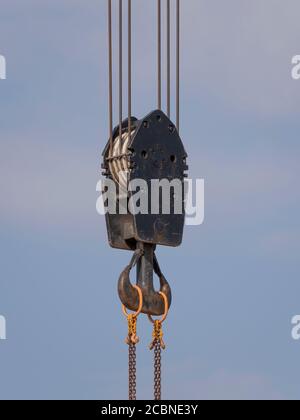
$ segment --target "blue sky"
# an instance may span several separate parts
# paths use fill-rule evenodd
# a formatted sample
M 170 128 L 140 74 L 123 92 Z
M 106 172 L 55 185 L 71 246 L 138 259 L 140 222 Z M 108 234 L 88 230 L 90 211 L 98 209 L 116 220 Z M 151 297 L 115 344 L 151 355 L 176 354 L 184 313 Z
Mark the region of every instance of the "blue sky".
M 300 313 L 299 256 L 300 235 L 299 214 L 300 207 L 299 178 L 300 82 L 291 79 L 291 58 L 300 53 L 299 34 L 299 1 L 191 0 L 182 4 L 182 137 L 189 156 L 190 176 L 206 179 L 205 223 L 198 227 L 186 227 L 183 246 L 177 249 L 158 248 L 158 256 L 164 271 L 172 286 L 174 298 L 171 312 L 165 327 L 164 380 L 164 397 L 178 399 L 299 398 L 300 375 L 299 360 L 300 343 L 291 340 L 291 318 Z M 127 397 L 127 350 L 124 340 L 126 329 L 116 291 L 118 275 L 130 258 L 130 254 L 108 248 L 104 219 L 96 214 L 96 184 L 100 176 L 100 158 L 107 136 L 106 2 L 102 0 L 23 0 L 2 0 L 0 11 L 0 53 L 7 59 L 7 80 L 0 82 L 0 205 L 1 229 L 0 314 L 7 318 L 7 341 L 0 341 L 0 398 L 64 398 L 121 399 Z M 147 0 L 134 0 L 133 48 L 134 56 L 133 111 L 138 118 L 155 108 L 155 4 Z M 152 397 L 152 356 L 147 348 L 151 337 L 151 325 L 143 318 L 139 323 L 138 374 L 139 398 Z

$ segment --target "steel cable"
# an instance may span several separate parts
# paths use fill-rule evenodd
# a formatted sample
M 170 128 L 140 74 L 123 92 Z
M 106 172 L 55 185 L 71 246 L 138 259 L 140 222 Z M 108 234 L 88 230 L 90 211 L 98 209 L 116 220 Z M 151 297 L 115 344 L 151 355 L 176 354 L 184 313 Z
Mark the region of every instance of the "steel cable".
M 123 13 L 122 6 L 122 0 L 119 0 L 119 137 L 122 138 L 122 130 L 123 108 L 123 24 L 122 17 Z M 119 147 L 119 155 L 121 154 L 122 144 L 120 140 Z
M 132 9 L 131 0 L 128 0 L 128 122 L 129 142 L 131 139 L 131 123 L 132 109 L 131 111 L 132 105 L 132 100 L 131 96 L 132 92 L 132 79 L 131 81 L 132 73 L 132 44 L 131 46 L 132 40 Z
M 112 70 L 112 17 L 112 5 L 111 0 L 108 0 L 108 54 L 109 70 L 108 68 L 109 74 L 109 130 L 110 148 L 109 155 L 110 157 L 112 153 L 113 143 L 113 93 Z
M 157 67 L 157 76 L 158 80 L 157 81 L 157 93 L 158 109 L 161 110 L 162 106 L 162 96 L 161 92 L 162 80 L 162 72 L 161 67 L 162 69 L 161 50 L 161 0 L 157 0 Z
M 167 114 L 170 119 L 171 109 L 171 38 L 170 34 L 171 30 L 170 23 L 170 0 L 167 0 Z
M 176 124 L 178 132 L 180 131 L 180 0 L 177 0 L 176 7 Z

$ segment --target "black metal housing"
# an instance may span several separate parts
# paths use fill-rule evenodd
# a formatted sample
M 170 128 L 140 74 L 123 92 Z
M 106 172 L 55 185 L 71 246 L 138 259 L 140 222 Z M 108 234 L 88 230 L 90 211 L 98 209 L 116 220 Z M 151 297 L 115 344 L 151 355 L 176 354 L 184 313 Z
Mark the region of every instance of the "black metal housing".
M 148 195 L 149 209 L 148 214 L 139 214 L 135 215 L 129 214 L 106 214 L 106 220 L 109 242 L 112 247 L 122 249 L 135 250 L 138 242 L 176 247 L 180 245 L 182 241 L 185 214 L 184 209 L 184 182 L 185 172 L 188 168 L 186 164 L 187 155 L 175 125 L 171 121 L 161 110 L 155 110 L 141 120 L 132 119 L 131 125 L 135 130 L 128 148 L 128 154 L 130 169 L 129 181 L 140 178 L 146 181 L 148 186 Z M 182 183 L 182 214 L 174 214 L 174 198 L 171 188 L 170 204 L 171 214 L 162 214 L 161 201 L 159 208 L 159 214 L 151 214 L 151 179 L 161 180 L 165 179 L 170 180 L 179 179 Z M 112 178 L 109 168 L 108 160 L 109 156 L 109 141 L 103 153 L 104 160 L 103 167 L 105 176 Z M 119 127 L 115 127 L 113 134 L 113 140 L 119 135 Z M 123 131 L 127 129 L 129 121 L 124 121 L 122 125 Z

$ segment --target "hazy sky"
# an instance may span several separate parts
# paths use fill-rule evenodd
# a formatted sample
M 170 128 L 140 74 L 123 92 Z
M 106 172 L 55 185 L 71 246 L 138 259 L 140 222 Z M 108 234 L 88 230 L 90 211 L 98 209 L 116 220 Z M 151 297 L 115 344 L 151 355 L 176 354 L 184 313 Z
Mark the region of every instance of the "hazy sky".
M 173 289 L 173 304 L 165 329 L 166 350 L 163 355 L 164 397 L 172 399 L 231 398 L 299 398 L 300 376 L 300 343 L 291 339 L 291 318 L 300 312 L 299 256 L 300 240 L 299 210 L 300 144 L 300 82 L 291 79 L 292 57 L 300 52 L 299 22 L 300 4 L 298 0 L 217 0 L 185 0 L 182 4 L 182 137 L 189 156 L 190 176 L 204 178 L 206 183 L 205 222 L 201 227 L 186 227 L 183 245 L 179 249 L 159 248 L 157 252 L 163 270 Z M 122 315 L 116 289 L 118 276 L 131 257 L 130 253 L 114 250 L 108 246 L 104 219 L 96 214 L 96 184 L 100 176 L 101 153 L 108 136 L 107 121 L 106 0 L 2 0 L 0 8 L 0 53 L 7 59 L 7 80 L 0 80 L 0 256 L 0 313 L 7 319 L 7 341 L 0 341 L 0 398 L 122 399 L 127 397 L 127 372 L 126 323 Z M 140 118 L 156 107 L 155 88 L 155 0 L 133 0 L 134 114 Z M 138 326 L 141 342 L 138 348 L 138 398 L 152 398 L 152 355 L 147 347 L 151 339 L 151 324 L 142 318 Z

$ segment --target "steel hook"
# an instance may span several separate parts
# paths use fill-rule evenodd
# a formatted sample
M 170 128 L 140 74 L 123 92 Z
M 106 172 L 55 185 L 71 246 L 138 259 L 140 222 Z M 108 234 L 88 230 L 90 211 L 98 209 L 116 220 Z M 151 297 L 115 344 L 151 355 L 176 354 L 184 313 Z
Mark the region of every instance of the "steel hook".
M 143 304 L 141 312 L 145 314 L 158 316 L 164 314 L 165 308 L 165 304 L 160 292 L 164 293 L 168 300 L 168 307 L 170 307 L 172 298 L 170 286 L 161 270 L 154 251 L 155 247 L 151 244 L 139 243 L 129 265 L 124 269 L 119 278 L 118 287 L 118 291 L 120 299 L 124 306 L 129 309 L 135 311 L 137 310 L 139 303 L 139 297 L 137 291 L 132 285 L 130 279 L 130 273 L 133 267 L 137 265 L 137 284 L 143 292 Z M 153 271 L 158 276 L 160 284 L 160 290 L 155 292 L 153 281 Z

